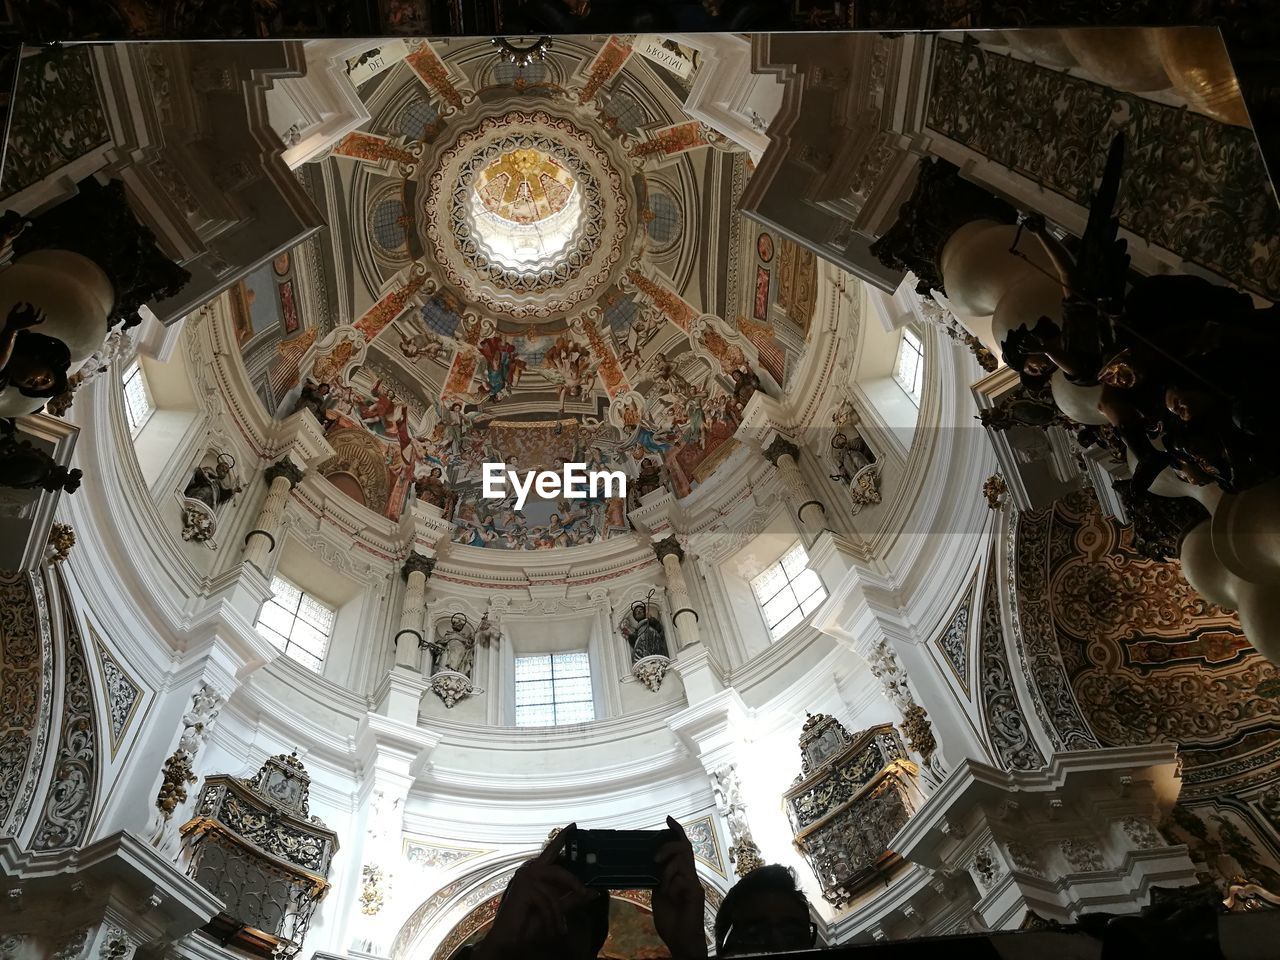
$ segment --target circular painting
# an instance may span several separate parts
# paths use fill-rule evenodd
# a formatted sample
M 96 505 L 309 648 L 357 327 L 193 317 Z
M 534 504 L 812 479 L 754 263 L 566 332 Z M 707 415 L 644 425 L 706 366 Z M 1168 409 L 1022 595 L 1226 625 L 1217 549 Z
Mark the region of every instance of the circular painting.
M 284 276 L 288 273 L 290 266 L 290 254 L 284 251 L 274 258 L 273 263 L 274 272 L 279 276 Z
M 772 238 L 769 234 L 762 232 L 757 236 L 757 250 L 761 261 L 765 263 L 771 262 L 774 254 L 774 243 Z

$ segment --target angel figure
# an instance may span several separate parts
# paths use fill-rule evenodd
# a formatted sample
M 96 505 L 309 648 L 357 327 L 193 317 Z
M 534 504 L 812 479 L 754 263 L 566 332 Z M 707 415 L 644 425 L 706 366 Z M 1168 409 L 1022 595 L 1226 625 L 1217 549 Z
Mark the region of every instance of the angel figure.
M 543 375 L 551 382 L 558 385 L 560 399 L 559 412 L 563 415 L 567 399 L 579 400 L 585 396 L 594 380 L 601 361 L 592 359 L 588 350 L 581 345 L 561 336 L 546 354 Z
M 476 644 L 485 648 L 492 646 L 497 646 L 501 639 L 501 632 L 489 619 L 488 611 L 482 615 L 476 630 L 474 639 Z

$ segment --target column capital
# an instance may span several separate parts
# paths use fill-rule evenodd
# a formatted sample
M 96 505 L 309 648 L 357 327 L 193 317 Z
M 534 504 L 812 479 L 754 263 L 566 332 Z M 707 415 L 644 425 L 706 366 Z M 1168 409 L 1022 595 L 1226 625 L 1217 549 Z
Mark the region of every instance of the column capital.
M 289 480 L 291 490 L 301 482 L 303 475 L 303 471 L 288 455 L 268 466 L 263 473 L 269 485 L 278 477 L 284 477 Z
M 789 456 L 798 463 L 800 454 L 800 447 L 781 432 L 775 432 L 770 443 L 762 451 L 764 456 L 776 467 L 780 458 L 784 456 Z
M 410 574 L 419 572 L 429 579 L 432 574 L 436 561 L 432 558 L 415 551 L 410 552 L 401 568 L 401 578 L 407 581 Z
M 660 561 L 664 560 L 669 555 L 674 556 L 679 561 L 683 561 L 685 554 L 677 539 L 674 535 L 670 535 L 660 540 L 656 541 L 653 545 L 655 553 Z

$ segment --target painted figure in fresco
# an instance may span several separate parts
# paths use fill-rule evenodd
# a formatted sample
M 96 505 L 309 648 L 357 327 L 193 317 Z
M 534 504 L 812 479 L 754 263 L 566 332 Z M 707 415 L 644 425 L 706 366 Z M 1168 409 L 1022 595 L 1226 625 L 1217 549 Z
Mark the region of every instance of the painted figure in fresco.
M 17 303 L 10 311 L 0 332 L 0 391 L 12 385 L 24 396 L 35 398 L 54 397 L 67 391 L 70 351 L 62 341 L 30 330 L 44 321 L 44 313 L 29 303 Z
M 426 502 L 444 509 L 447 505 L 449 497 L 449 491 L 443 480 L 441 467 L 432 467 L 427 476 L 418 478 L 415 482 L 415 493 L 418 498 Z
M 650 656 L 669 656 L 665 635 L 660 620 L 648 614 L 648 604 L 643 601 L 634 601 L 631 606 L 630 612 L 620 625 L 620 630 L 630 646 L 633 663 Z
M 412 337 L 402 337 L 399 345 L 402 353 L 407 359 L 414 360 L 424 357 L 433 360 L 439 360 L 447 356 L 451 351 L 451 347 L 438 335 L 432 331 L 427 330 L 414 333 Z
M 737 368 L 730 372 L 734 383 L 733 399 L 739 413 L 744 409 L 751 398 L 760 388 L 760 381 L 757 375 L 749 368 Z
M 558 385 L 560 398 L 559 411 L 563 414 L 567 399 L 580 400 L 585 396 L 593 383 L 600 364 L 599 359 L 593 362 L 589 349 L 562 335 L 545 355 L 543 375 L 552 382 Z
M 327 429 L 333 424 L 328 412 L 334 409 L 337 403 L 337 398 L 330 383 L 307 380 L 303 386 L 298 400 L 297 409 L 309 409 L 323 428 Z
M 663 482 L 661 467 L 653 458 L 645 457 L 640 463 L 639 472 L 636 478 L 636 487 L 638 496 L 642 498 L 662 486 Z
M 509 395 L 518 386 L 521 376 L 527 365 L 519 355 L 515 347 L 503 336 L 490 336 L 481 341 L 479 345 L 479 351 L 485 362 L 485 369 L 482 375 L 488 400 L 495 401 Z
M 435 672 L 450 671 L 470 677 L 474 661 L 476 637 L 476 630 L 471 627 L 465 614 L 455 612 L 451 617 L 447 628 L 442 628 L 437 640 L 436 646 L 439 651 Z

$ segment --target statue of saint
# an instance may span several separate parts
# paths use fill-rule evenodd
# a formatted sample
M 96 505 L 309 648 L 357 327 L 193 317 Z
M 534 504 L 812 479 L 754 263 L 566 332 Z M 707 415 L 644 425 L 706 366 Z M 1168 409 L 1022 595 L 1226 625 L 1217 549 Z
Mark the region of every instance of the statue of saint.
M 647 602 L 636 601 L 631 604 L 630 612 L 620 625 L 621 633 L 630 646 L 633 663 L 650 656 L 669 656 L 662 624 L 657 618 L 649 615 Z
M 836 432 L 831 441 L 831 460 L 836 472 L 830 475 L 831 480 L 849 482 L 863 468 L 869 465 L 874 459 L 861 436 L 854 430 L 854 440 L 842 432 Z
M 436 646 L 439 651 L 434 672 L 451 671 L 470 677 L 474 661 L 475 643 L 476 639 L 475 630 L 469 625 L 467 617 L 461 613 L 454 613 L 450 619 L 448 627 L 440 633 Z
M 18 303 L 13 306 L 0 329 L 0 390 L 13 385 L 23 396 L 35 398 L 52 398 L 67 391 L 70 351 L 62 341 L 27 329 L 44 323 L 44 313 L 29 303 Z
M 184 497 L 202 502 L 213 511 L 243 489 L 234 483 L 231 474 L 235 461 L 229 455 L 221 454 L 213 466 L 209 467 L 201 465 L 194 470 L 191 478 L 184 491 Z

